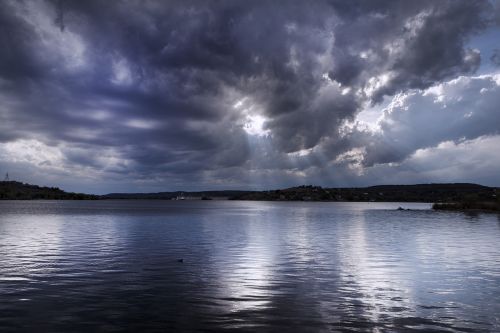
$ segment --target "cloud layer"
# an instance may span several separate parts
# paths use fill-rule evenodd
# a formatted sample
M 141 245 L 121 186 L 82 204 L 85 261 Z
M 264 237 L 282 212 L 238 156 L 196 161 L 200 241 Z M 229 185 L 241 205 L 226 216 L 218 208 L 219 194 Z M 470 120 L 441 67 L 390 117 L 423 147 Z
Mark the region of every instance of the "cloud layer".
M 311 3 L 300 1 L 169 1 L 3 1 L 0 7 L 0 115 L 0 168 L 16 170 L 20 178 L 36 182 L 40 178 L 77 189 L 85 184 L 89 191 L 124 190 L 149 190 L 158 187 L 171 188 L 250 187 L 284 186 L 313 181 L 327 185 L 368 183 L 366 175 L 383 165 L 389 174 L 424 150 L 435 149 L 445 142 L 459 145 L 499 133 L 498 75 L 473 76 L 481 64 L 481 50 L 468 47 L 470 38 L 496 26 L 495 9 L 490 1 L 318 1 Z M 388 100 L 393 100 L 383 112 L 377 131 L 366 130 L 358 121 L 358 113 Z M 495 62 L 497 53 L 482 55 Z M 391 181 L 385 174 L 378 179 Z

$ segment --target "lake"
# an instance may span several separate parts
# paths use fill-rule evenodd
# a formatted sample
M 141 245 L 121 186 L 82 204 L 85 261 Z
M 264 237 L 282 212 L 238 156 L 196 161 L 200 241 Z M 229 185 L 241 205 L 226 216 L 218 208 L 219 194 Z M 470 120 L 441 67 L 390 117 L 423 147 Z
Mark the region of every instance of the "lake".
M 500 220 L 498 215 L 432 211 L 429 204 L 206 201 L 111 201 L 0 201 L 0 331 L 66 332 L 109 331 L 238 331 L 372 332 L 500 332 Z M 412 210 L 397 211 L 398 205 Z

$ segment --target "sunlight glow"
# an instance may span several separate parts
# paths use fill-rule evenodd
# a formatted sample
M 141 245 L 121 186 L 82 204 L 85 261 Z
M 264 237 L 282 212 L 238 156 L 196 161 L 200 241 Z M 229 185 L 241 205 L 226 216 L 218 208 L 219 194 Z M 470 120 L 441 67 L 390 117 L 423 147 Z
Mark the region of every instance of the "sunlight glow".
M 262 116 L 257 114 L 258 115 L 248 115 L 245 122 L 244 127 L 245 132 L 250 135 L 261 136 L 265 136 L 271 133 L 270 132 L 269 130 L 265 129 L 265 126 L 266 118 Z

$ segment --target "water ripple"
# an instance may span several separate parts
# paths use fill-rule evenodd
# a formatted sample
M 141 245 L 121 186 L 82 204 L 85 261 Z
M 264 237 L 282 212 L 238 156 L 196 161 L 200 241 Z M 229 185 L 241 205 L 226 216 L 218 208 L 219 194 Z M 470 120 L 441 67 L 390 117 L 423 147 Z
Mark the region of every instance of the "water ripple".
M 88 202 L 0 202 L 0 331 L 116 331 L 126 329 L 133 331 L 223 331 L 237 329 L 243 331 L 378 332 L 398 331 L 411 332 L 500 332 L 500 246 L 500 222 L 495 215 L 466 216 L 458 213 L 431 212 L 426 205 L 414 204 L 412 211 L 395 211 L 399 204 L 215 202 L 115 201 Z

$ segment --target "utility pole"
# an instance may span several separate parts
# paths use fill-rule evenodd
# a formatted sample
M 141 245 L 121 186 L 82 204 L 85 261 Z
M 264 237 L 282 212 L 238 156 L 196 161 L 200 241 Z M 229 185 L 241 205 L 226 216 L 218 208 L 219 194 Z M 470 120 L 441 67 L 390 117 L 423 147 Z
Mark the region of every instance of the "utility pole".
M 9 181 L 9 175 L 7 172 L 4 179 L 4 181 L 8 182 L 6 181 Z

